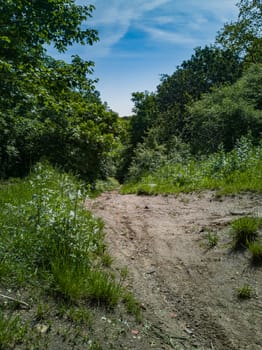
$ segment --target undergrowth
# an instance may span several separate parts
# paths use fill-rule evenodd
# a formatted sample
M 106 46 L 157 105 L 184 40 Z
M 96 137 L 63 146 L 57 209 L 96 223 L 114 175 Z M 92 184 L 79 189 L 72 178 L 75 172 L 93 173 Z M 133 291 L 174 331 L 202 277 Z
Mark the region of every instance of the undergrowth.
M 86 186 L 69 174 L 62 173 L 54 169 L 47 164 L 38 164 L 30 176 L 23 180 L 15 180 L 0 183 L 0 230 L 1 234 L 0 247 L 0 288 L 5 291 L 32 290 L 36 289 L 53 298 L 74 305 L 79 305 L 86 302 L 90 304 L 101 305 L 107 309 L 112 309 L 122 300 L 126 300 L 126 291 L 123 285 L 124 281 L 123 276 L 115 276 L 109 269 L 112 260 L 107 252 L 104 240 L 103 223 L 84 208 L 84 200 L 86 196 Z M 20 335 L 22 327 L 18 318 L 9 317 L 7 323 L 5 316 L 1 314 L 0 321 L 0 349 L 9 347 L 21 339 Z M 85 321 L 89 316 L 80 305 L 76 312 L 72 314 L 71 318 Z M 37 319 L 44 318 L 45 312 L 41 304 L 36 311 Z M 137 316 L 137 309 L 132 313 Z
M 139 178 L 130 178 L 128 182 L 123 186 L 121 190 L 123 194 L 127 193 L 148 194 L 152 195 L 157 194 L 164 194 L 184 192 L 190 192 L 208 189 L 214 190 L 218 190 L 220 194 L 237 193 L 243 191 L 262 191 L 262 146 L 252 146 L 251 141 L 247 138 L 243 137 L 237 144 L 233 151 L 226 153 L 222 146 L 217 153 L 211 155 L 204 159 L 194 159 L 188 160 L 184 163 L 180 162 L 168 162 L 151 173 L 145 173 Z

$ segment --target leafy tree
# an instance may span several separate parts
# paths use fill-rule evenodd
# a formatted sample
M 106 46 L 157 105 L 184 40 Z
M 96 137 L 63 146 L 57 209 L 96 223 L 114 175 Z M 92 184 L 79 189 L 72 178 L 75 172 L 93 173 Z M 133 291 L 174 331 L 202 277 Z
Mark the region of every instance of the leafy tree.
M 238 18 L 236 22 L 226 23 L 223 28 L 219 33 L 216 39 L 218 44 L 219 42 L 225 48 L 229 48 L 235 52 L 249 64 L 252 63 L 262 63 L 261 59 L 262 57 L 262 5 L 261 0 L 241 0 L 236 4 L 239 8 Z
M 94 8 L 94 5 L 84 6 L 76 5 L 74 0 L 0 0 L 0 7 L 1 14 L 0 25 L 0 38 L 2 43 L 0 53 L 1 57 L 5 57 L 7 59 L 11 58 L 18 61 L 22 58 L 30 62 L 30 58 L 34 59 L 37 53 L 42 54 L 45 50 L 43 44 L 53 44 L 56 49 L 60 52 L 64 52 L 68 46 L 76 42 L 79 43 L 92 45 L 94 41 L 98 41 L 97 31 L 92 29 L 82 29 L 82 23 L 90 17 Z M 30 53 L 26 52 L 29 48 Z
M 159 140 L 169 143 L 169 141 L 174 135 L 183 137 L 187 132 L 185 126 L 186 106 L 191 103 L 199 99 L 203 93 L 210 91 L 213 87 L 222 85 L 227 83 L 231 84 L 239 78 L 242 72 L 242 67 L 237 56 L 229 50 L 222 50 L 214 46 L 207 46 L 203 48 L 196 48 L 194 53 L 189 60 L 183 62 L 171 76 L 164 75 L 160 84 L 157 88 L 156 98 L 157 106 L 159 111 L 156 124 L 162 126 L 162 133 Z
M 226 151 L 229 151 L 233 149 L 238 139 L 251 133 L 254 140 L 258 142 L 261 139 L 262 129 L 261 90 L 262 92 L 262 65 L 253 65 L 241 79 L 231 86 L 216 89 L 211 93 L 205 95 L 198 101 L 188 108 L 189 113 L 187 117 L 188 139 L 194 152 L 210 153 L 216 152 L 220 144 L 223 144 Z
M 144 155 L 150 164 L 150 159 L 149 154 L 158 157 L 160 148 L 164 158 L 179 158 L 179 154 L 188 154 L 188 148 L 183 141 L 188 139 L 188 130 L 186 118 L 187 114 L 187 105 L 192 103 L 200 98 L 203 93 L 208 93 L 213 87 L 235 82 L 240 76 L 242 72 L 242 66 L 237 56 L 229 50 L 222 50 L 214 46 L 207 46 L 203 48 L 196 48 L 195 52 L 189 60 L 183 62 L 172 75 L 163 75 L 161 81 L 155 93 L 133 93 L 133 102 L 135 103 L 134 114 L 130 121 L 130 143 L 126 153 L 129 161 L 125 163 L 125 167 L 136 164 L 136 156 L 140 159 L 139 152 Z M 143 164 L 139 160 L 138 164 Z
M 143 141 L 143 137 L 144 137 L 146 133 L 153 124 L 156 116 L 157 108 L 155 98 L 155 93 L 143 92 L 136 92 L 132 94 L 132 101 L 134 102 L 134 106 L 133 110 L 134 114 L 131 119 L 130 122 L 131 142 L 133 146 Z
M 99 95 L 95 88 L 95 81 L 89 78 L 93 71 L 93 62 L 82 60 L 79 56 L 74 56 L 71 63 L 67 63 L 61 60 L 56 60 L 46 55 L 46 45 L 51 44 L 60 52 L 64 52 L 68 46 L 75 42 L 91 44 L 98 39 L 96 30 L 90 29 L 82 29 L 82 23 L 92 15 L 93 6 L 77 6 L 73 0 L 39 0 L 0 1 L 0 8 L 2 15 L 0 21 L 0 39 L 3 45 L 0 46 L 0 70 L 1 74 L 0 93 L 0 176 L 4 177 L 25 175 L 33 164 L 42 157 L 46 158 L 67 170 L 72 170 L 92 181 L 98 176 L 103 176 L 107 174 L 110 162 L 112 149 L 117 141 L 117 115 L 107 110 L 100 100 Z

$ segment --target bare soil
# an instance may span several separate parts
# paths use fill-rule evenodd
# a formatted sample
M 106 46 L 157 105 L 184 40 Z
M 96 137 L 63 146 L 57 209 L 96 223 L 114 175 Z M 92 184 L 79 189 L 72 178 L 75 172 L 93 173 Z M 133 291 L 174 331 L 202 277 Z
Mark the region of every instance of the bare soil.
M 144 309 L 144 317 L 143 332 L 137 333 L 141 335 L 133 344 L 126 345 L 125 349 L 175 349 L 262 350 L 262 267 L 253 268 L 250 262 L 250 257 L 247 251 L 233 252 L 229 224 L 232 220 L 245 215 L 262 215 L 262 195 L 250 194 L 219 198 L 212 192 L 163 196 L 148 196 L 122 195 L 116 192 L 106 192 L 95 199 L 89 199 L 85 205 L 105 221 L 106 238 L 111 255 L 115 258 L 115 266 L 119 268 L 127 266 L 130 272 L 128 282 Z M 239 301 L 236 291 L 245 284 L 252 286 L 252 295 L 250 299 Z M 218 244 L 213 248 L 208 248 L 207 232 L 218 233 Z M 133 338 L 137 338 L 135 333 Z

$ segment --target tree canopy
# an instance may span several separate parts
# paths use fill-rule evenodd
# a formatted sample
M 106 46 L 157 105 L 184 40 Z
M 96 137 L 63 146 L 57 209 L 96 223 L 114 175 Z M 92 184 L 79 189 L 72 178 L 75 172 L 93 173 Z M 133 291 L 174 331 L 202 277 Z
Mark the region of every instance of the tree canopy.
M 223 47 L 231 49 L 244 59 L 247 64 L 254 63 L 262 63 L 262 5 L 261 0 L 240 0 L 237 4 L 239 12 L 237 21 L 225 24 L 223 28 L 219 33 L 216 40 L 218 44 L 219 42 Z
M 41 158 L 46 158 L 54 163 L 68 170 L 72 170 L 92 181 L 98 176 L 105 176 L 108 161 L 116 139 L 116 128 L 117 115 L 107 110 L 99 98 L 99 94 L 95 89 L 95 80 L 89 77 L 93 72 L 94 62 L 86 61 L 77 56 L 73 56 L 71 63 L 49 57 L 46 50 L 47 45 L 52 45 L 60 52 L 64 52 L 70 44 L 76 43 L 92 45 L 98 38 L 97 31 L 93 29 L 83 29 L 83 24 L 92 14 L 94 6 L 77 6 L 73 0 L 4 0 L 0 0 L 1 17 L 0 22 L 0 72 L 1 76 L 0 89 L 0 177 L 25 175 L 33 164 Z

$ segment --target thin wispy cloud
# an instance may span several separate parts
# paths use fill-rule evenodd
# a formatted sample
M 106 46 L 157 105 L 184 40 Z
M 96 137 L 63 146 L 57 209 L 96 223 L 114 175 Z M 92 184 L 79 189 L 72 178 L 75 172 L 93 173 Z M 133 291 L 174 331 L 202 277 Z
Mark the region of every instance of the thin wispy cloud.
M 185 45 L 194 45 L 195 41 L 195 39 L 184 34 L 180 33 L 176 33 L 172 31 L 169 31 L 151 27 L 145 26 L 140 26 L 140 29 L 146 32 L 150 35 L 151 39 L 156 41 L 172 43 L 172 44 Z
M 171 74 L 182 61 L 190 58 L 195 47 L 207 45 L 214 43 L 216 34 L 222 27 L 224 23 L 236 19 L 238 10 L 235 4 L 238 0 L 109 0 L 75 0 L 79 4 L 84 5 L 92 3 L 96 8 L 92 18 L 88 19 L 85 25 L 98 30 L 100 41 L 91 47 L 71 47 L 67 54 L 78 54 L 85 59 L 96 61 L 95 76 L 100 79 L 98 89 L 111 108 L 117 111 L 122 115 L 129 114 L 132 108 L 130 100 L 132 91 L 154 90 L 161 73 Z
M 109 4 L 106 0 L 96 0 L 92 1 L 96 8 L 93 19 L 87 23 L 98 29 L 100 36 L 100 42 L 95 49 L 95 53 L 99 56 L 110 54 L 111 48 L 120 43 L 121 41 L 130 30 L 142 30 L 149 34 L 148 40 L 154 40 L 177 44 L 183 43 L 191 45 L 195 39 L 196 46 L 198 40 L 203 37 L 203 31 L 209 32 L 209 25 L 211 28 L 214 23 L 228 20 L 228 14 L 234 6 L 236 0 L 198 0 L 185 0 L 181 1 L 165 0 L 111 0 Z M 77 0 L 77 3 L 84 4 L 86 0 Z

